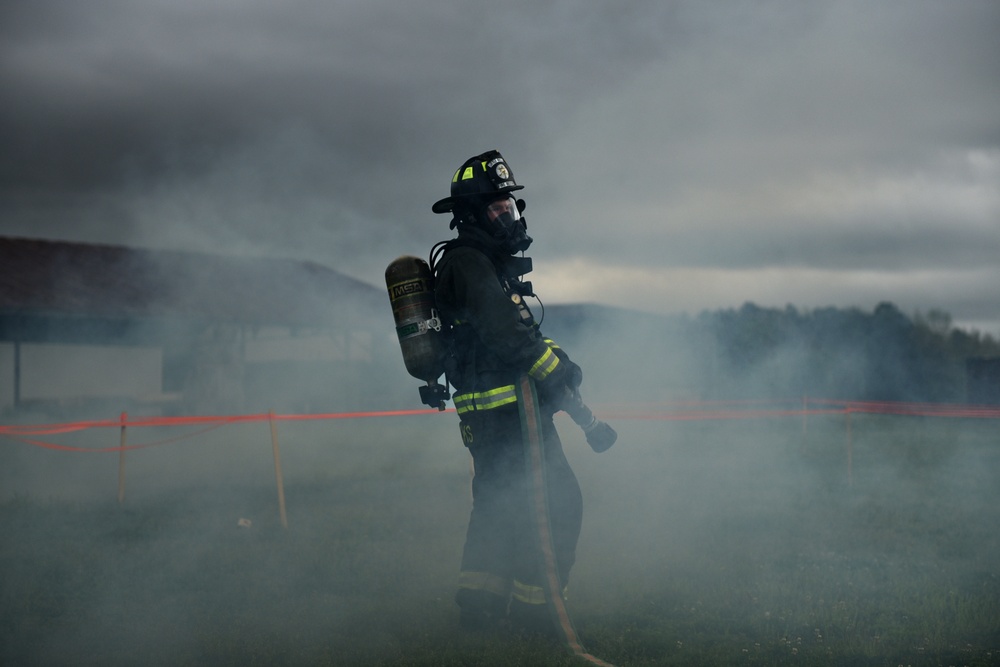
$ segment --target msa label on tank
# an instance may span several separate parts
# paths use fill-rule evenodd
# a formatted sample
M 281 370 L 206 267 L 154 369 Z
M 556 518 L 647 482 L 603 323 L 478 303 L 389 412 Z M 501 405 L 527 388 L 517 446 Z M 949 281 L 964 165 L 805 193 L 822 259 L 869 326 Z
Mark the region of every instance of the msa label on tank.
M 393 285 L 390 290 L 390 297 L 392 300 L 409 295 L 418 293 L 422 293 L 426 291 L 425 280 L 418 279 Z

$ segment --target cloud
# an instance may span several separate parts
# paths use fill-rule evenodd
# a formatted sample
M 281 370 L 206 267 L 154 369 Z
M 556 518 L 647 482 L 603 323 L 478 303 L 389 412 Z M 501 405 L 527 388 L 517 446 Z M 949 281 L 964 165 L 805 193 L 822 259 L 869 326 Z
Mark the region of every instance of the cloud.
M 448 236 L 447 220 L 429 212 L 458 163 L 484 149 L 499 148 L 511 162 L 527 201 L 536 265 L 584 263 L 598 272 L 635 269 L 631 290 L 642 293 L 645 274 L 743 280 L 745 272 L 826 272 L 840 285 L 867 275 L 883 301 L 912 296 L 876 275 L 986 270 L 996 262 L 1000 213 L 1000 93 L 994 78 L 1000 67 L 1000 9 L 993 2 L 801 3 L 766 1 L 749 5 L 548 0 L 474 8 L 448 0 L 403 7 L 387 0 L 283 3 L 96 0 L 83 5 L 41 1 L 5 4 L 0 11 L 0 83 L 9 93 L 0 114 L 0 233 L 298 257 L 317 260 L 377 284 L 387 260 L 400 254 L 425 254 L 432 243 Z M 808 305 L 829 294 L 776 287 L 768 293 Z M 948 309 L 968 292 L 955 293 L 932 305 Z
M 872 270 L 848 271 L 805 267 L 710 268 L 653 268 L 624 264 L 593 264 L 581 259 L 549 263 L 535 272 L 536 283 L 546 285 L 545 303 L 599 302 L 650 312 L 686 312 L 694 314 L 706 310 L 735 307 L 750 301 L 763 307 L 782 308 L 790 304 L 805 310 L 830 306 L 871 310 L 891 293 L 895 304 L 907 312 L 945 309 L 960 323 L 975 323 L 977 328 L 983 328 L 984 323 L 1000 321 L 1000 302 L 993 287 L 1000 278 L 1000 267 L 930 270 Z

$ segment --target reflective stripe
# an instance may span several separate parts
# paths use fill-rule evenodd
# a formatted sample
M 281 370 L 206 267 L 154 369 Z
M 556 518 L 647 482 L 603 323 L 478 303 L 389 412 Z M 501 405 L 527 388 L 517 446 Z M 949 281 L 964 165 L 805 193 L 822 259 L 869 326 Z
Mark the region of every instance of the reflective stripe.
M 480 590 L 506 597 L 509 594 L 511 585 L 509 580 L 498 575 L 489 572 L 471 571 L 461 571 L 459 577 L 459 588 L 473 590 Z
M 514 385 L 506 385 L 484 391 L 476 392 L 467 392 L 454 395 L 452 399 L 458 414 L 482 410 L 488 410 L 517 402 L 516 390 Z M 530 368 L 529 375 L 539 381 L 544 379 L 559 365 L 559 360 L 550 347 L 548 348 Z
M 475 177 L 474 166 L 470 165 L 463 170 L 461 167 L 457 170 L 452 180 L 453 183 L 462 180 L 469 180 Z M 481 164 L 483 170 L 485 173 L 487 163 L 484 160 Z
M 544 338 L 542 339 L 550 348 L 555 349 L 561 349 L 559 345 L 553 340 L 549 338 Z
M 559 360 L 552 350 L 553 349 L 547 347 L 546 351 L 543 353 L 530 369 L 528 374 L 537 381 L 543 380 L 559 365 Z
M 512 598 L 527 604 L 546 604 L 544 587 L 525 584 L 515 579 L 513 582 Z M 568 586 L 563 588 L 560 594 L 563 600 L 567 599 Z
M 512 594 L 512 598 L 522 603 L 534 605 L 544 605 L 546 602 L 544 589 L 539 586 L 533 586 L 514 580 Z
M 508 385 L 481 392 L 470 392 L 454 395 L 453 400 L 457 413 L 461 414 L 472 411 L 493 409 L 508 404 L 516 403 L 516 393 L 514 385 Z

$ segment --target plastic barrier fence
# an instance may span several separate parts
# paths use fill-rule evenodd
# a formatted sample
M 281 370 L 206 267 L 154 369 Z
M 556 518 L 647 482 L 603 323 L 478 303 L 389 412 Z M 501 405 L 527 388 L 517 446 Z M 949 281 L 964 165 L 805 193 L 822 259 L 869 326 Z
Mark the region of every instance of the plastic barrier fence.
M 105 453 L 151 447 L 189 438 L 226 425 L 239 423 L 384 418 L 402 416 L 442 414 L 436 409 L 410 409 L 404 410 L 351 412 L 312 414 L 286 414 L 264 413 L 240 415 L 155 417 L 128 418 L 125 412 L 117 419 L 69 422 L 52 424 L 0 425 L 0 436 L 34 446 L 69 452 Z M 735 420 L 839 414 L 872 414 L 974 419 L 1000 419 L 1000 406 L 926 403 L 852 401 L 808 398 L 786 400 L 698 401 L 623 405 L 605 404 L 594 409 L 603 418 L 609 420 L 644 420 L 687 421 Z M 59 444 L 39 438 L 94 429 L 142 428 L 165 426 L 195 426 L 197 430 L 179 436 L 158 441 L 96 448 Z
M 269 422 L 274 459 L 281 523 L 287 527 L 282 473 L 276 424 L 283 421 L 304 421 L 383 418 L 420 415 L 440 415 L 437 409 L 410 409 L 403 410 L 307 414 L 285 414 L 265 413 L 241 415 L 154 417 L 130 418 L 123 412 L 118 419 L 46 424 L 0 425 L 0 437 L 36 447 L 72 453 L 119 453 L 118 500 L 124 502 L 125 478 L 125 452 L 157 446 L 192 438 L 230 424 L 258 422 Z M 845 414 L 847 482 L 850 487 L 853 481 L 852 458 L 853 444 L 851 414 L 860 414 L 972 419 L 1000 419 L 1000 406 L 927 403 L 848 401 L 804 397 L 790 400 L 695 401 L 652 404 L 604 405 L 595 410 L 602 418 L 612 422 L 635 420 L 689 421 L 744 420 L 801 417 L 804 434 L 808 426 L 808 416 Z M 118 446 L 88 447 L 52 442 L 51 437 L 93 429 L 119 429 Z M 130 444 L 127 436 L 137 428 L 190 426 L 192 430 L 170 438 Z

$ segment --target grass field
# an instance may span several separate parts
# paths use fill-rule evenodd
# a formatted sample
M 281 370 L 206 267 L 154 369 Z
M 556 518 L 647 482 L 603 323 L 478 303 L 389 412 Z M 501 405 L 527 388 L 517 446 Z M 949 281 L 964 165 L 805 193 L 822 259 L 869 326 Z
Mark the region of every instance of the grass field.
M 283 424 L 279 427 L 289 527 L 280 525 L 268 426 L 237 426 L 127 455 L 126 502 L 117 504 L 117 455 L 36 451 L 21 443 L 1 442 L 0 665 L 577 665 L 563 649 L 537 640 L 462 635 L 452 599 L 470 500 L 468 463 L 451 414 L 382 421 Z M 569 609 L 589 651 L 617 665 L 1000 665 L 1000 427 L 991 421 L 854 416 L 849 476 L 843 417 L 780 420 L 689 423 L 622 422 L 619 443 L 604 455 L 591 452 L 568 419 L 559 422 L 567 451 L 585 489 L 585 524 L 569 594 Z M 117 443 L 117 432 L 80 435 L 104 446 Z M 130 434 L 130 443 L 177 435 L 166 432 Z

